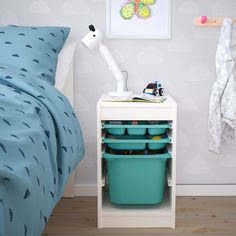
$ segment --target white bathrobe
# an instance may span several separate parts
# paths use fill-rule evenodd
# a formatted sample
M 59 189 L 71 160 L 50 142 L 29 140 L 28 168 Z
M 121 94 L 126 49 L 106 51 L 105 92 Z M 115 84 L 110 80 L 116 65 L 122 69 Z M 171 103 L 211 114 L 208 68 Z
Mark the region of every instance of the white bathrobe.
M 230 142 L 235 144 L 236 134 L 236 24 L 233 23 L 231 19 L 226 18 L 223 24 L 220 35 L 219 43 L 217 48 L 216 57 L 216 69 L 217 79 L 214 83 L 211 96 L 209 112 L 208 130 L 209 138 L 209 150 L 216 152 L 219 152 L 220 150 L 221 143 Z

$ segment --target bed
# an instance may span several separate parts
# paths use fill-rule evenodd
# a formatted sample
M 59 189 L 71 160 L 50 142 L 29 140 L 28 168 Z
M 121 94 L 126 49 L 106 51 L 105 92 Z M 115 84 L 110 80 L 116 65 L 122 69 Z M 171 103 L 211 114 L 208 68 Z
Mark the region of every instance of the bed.
M 77 117 L 69 101 L 59 90 L 54 87 L 58 56 L 69 34 L 69 28 L 63 27 L 27 27 L 10 25 L 6 27 L 0 27 L 0 145 L 0 236 L 40 236 L 47 222 L 53 209 L 63 194 L 68 178 L 84 156 L 84 148 L 82 134 Z M 66 86 L 59 84 L 60 90 L 67 90 Z

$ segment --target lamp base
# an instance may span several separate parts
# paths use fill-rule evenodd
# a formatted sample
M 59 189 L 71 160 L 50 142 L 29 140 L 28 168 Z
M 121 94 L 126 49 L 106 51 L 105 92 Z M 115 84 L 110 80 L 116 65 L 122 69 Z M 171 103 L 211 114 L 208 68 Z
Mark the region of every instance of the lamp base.
M 109 92 L 108 94 L 109 96 L 122 97 L 130 97 L 134 94 L 130 91 L 125 91 L 121 92 Z

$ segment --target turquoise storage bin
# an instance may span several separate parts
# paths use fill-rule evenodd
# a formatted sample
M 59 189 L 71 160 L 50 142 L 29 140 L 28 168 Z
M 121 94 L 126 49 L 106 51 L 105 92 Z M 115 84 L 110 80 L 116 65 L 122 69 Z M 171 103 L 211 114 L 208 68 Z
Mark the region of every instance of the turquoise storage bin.
M 155 150 L 164 148 L 166 144 L 164 143 L 148 143 L 148 148 L 151 150 Z
M 133 125 L 132 122 L 128 122 L 126 123 L 130 126 L 126 126 L 128 127 L 127 129 L 127 133 L 130 135 L 144 135 L 146 134 L 146 130 L 147 130 L 145 126 L 146 124 L 146 122 L 139 121 L 137 125 Z
M 107 130 L 109 134 L 116 135 L 124 135 L 125 133 L 125 128 L 108 128 Z
M 145 135 L 146 131 L 146 128 L 127 128 L 127 131 L 129 135 Z
M 137 136 L 139 135 L 132 136 L 128 135 L 124 135 L 122 136 L 110 136 L 104 139 L 103 141 L 105 144 L 106 142 L 108 147 L 117 150 L 144 150 L 146 147 L 146 143 L 141 140 L 143 140 L 147 137 L 145 136 Z
M 147 146 L 151 149 L 153 150 L 158 149 L 165 147 L 165 144 L 169 143 L 171 141 L 166 134 L 165 134 L 161 136 L 161 139 L 152 139 L 152 136 L 134 135 L 110 136 L 103 138 L 103 142 L 107 144 L 108 147 L 117 150 L 144 150 Z
M 161 135 L 165 133 L 166 132 L 166 128 L 148 128 L 148 134 L 151 135 Z
M 158 204 L 162 202 L 164 197 L 164 193 L 166 180 L 165 176 L 166 170 L 166 160 L 171 157 L 170 152 L 169 154 L 166 149 L 162 154 L 144 155 L 119 155 L 107 153 L 104 153 L 103 156 L 107 161 L 108 179 L 109 197 L 111 202 L 115 204 Z
M 119 124 L 110 124 L 110 122 L 106 122 L 104 125 L 104 127 L 107 127 L 107 132 L 112 135 L 123 135 L 125 134 L 125 130 L 127 130 L 123 127 L 124 123 L 125 122 L 119 122 L 122 124 L 117 123 Z
M 167 129 L 171 127 L 171 124 L 167 121 L 160 121 L 155 123 L 151 122 L 149 123 L 145 121 L 138 121 L 138 124 L 134 125 L 133 125 L 131 121 L 123 121 L 123 123 L 121 124 L 113 124 L 105 123 L 102 128 L 106 128 L 109 134 L 116 135 L 124 135 L 127 128 L 127 133 L 130 135 L 145 135 L 148 129 L 148 134 L 151 135 L 161 135 L 165 133 Z
M 165 133 L 168 127 L 169 128 L 172 126 L 168 123 L 170 122 L 163 121 L 161 121 L 156 124 L 156 125 L 152 123 L 151 127 L 149 128 L 148 129 L 148 134 L 151 135 L 161 135 Z
M 111 143 L 107 144 L 109 148 L 115 149 L 118 150 L 144 150 L 146 148 L 146 144 L 144 143 L 127 143 L 129 144 L 123 143 Z

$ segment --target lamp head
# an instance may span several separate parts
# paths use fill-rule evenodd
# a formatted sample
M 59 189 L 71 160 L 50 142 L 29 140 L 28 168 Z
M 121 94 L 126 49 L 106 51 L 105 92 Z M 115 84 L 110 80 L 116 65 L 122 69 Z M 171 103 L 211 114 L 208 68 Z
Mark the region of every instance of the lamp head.
M 81 41 L 82 44 L 91 50 L 95 48 L 101 43 L 102 39 L 103 36 L 101 31 L 97 29 L 95 29 L 94 25 L 89 25 L 89 29 L 90 31 Z

